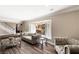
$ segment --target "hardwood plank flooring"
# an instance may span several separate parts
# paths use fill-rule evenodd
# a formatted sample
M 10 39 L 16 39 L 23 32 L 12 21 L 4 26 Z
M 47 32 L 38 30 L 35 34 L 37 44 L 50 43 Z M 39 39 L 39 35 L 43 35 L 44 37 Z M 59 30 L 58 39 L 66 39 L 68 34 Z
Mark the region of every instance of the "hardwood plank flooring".
M 13 47 L 5 50 L 4 53 L 5 54 L 56 54 L 56 52 L 53 46 L 49 44 L 47 45 L 49 46 L 44 46 L 44 49 L 41 49 L 41 46 L 39 44 L 33 45 L 30 44 L 26 42 L 22 41 L 21 45 L 21 49 L 20 47 Z M 2 52 L 1 50 L 0 53 Z

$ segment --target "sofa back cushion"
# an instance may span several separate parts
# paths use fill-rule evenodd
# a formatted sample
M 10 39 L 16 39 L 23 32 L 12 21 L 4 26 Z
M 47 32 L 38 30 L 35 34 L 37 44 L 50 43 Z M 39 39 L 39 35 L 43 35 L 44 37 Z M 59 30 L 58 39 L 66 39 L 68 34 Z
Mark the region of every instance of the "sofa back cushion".
M 55 38 L 55 44 L 58 45 L 67 45 L 68 43 L 67 44 L 67 39 L 65 38 Z
M 77 39 L 68 39 L 67 41 L 69 45 L 79 45 L 79 40 Z

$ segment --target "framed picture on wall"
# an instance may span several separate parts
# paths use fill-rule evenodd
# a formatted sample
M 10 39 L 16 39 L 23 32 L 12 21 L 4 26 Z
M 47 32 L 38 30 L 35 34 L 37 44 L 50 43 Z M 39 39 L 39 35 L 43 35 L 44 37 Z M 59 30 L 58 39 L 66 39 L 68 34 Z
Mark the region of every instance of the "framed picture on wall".
M 44 35 L 45 33 L 45 24 L 37 24 L 36 27 L 36 32 Z

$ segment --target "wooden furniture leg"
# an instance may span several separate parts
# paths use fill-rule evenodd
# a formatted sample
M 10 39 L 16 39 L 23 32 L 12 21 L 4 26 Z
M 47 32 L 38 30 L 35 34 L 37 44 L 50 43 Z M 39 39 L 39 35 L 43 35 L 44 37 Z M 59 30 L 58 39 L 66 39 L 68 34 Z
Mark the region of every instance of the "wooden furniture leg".
M 46 40 L 45 44 L 47 47 L 47 37 Z

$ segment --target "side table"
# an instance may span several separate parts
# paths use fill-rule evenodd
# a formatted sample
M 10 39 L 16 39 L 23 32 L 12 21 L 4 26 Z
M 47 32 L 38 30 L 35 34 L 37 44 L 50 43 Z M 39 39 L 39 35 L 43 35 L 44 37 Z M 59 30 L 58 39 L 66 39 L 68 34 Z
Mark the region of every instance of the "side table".
M 43 50 L 44 47 L 44 43 L 46 47 L 47 45 L 47 41 L 48 39 L 44 37 L 41 37 L 40 40 L 41 47 Z

